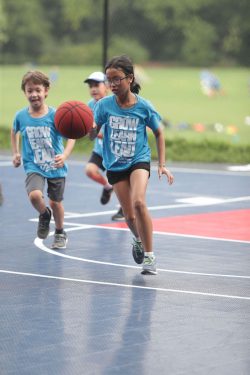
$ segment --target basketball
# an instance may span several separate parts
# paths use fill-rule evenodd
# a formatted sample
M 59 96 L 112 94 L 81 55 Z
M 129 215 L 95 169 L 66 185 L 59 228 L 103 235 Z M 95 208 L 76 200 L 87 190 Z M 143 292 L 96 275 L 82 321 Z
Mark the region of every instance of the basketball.
M 86 136 L 89 132 L 93 125 L 94 118 L 93 117 L 93 113 L 91 109 L 85 104 L 83 102 L 74 100 L 75 101 L 67 101 L 63 103 L 58 107 L 56 111 L 54 120 L 56 128 L 60 134 L 64 137 L 72 139 L 78 139 Z

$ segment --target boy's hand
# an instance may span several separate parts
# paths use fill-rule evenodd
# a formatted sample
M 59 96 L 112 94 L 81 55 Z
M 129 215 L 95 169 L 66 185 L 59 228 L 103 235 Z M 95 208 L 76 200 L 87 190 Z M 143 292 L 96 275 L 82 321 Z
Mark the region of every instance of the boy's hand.
M 90 130 L 89 135 L 90 140 L 94 141 L 93 140 L 97 137 L 97 127 L 96 126 L 94 127 Z
M 57 168 L 62 168 L 64 165 L 65 159 L 66 161 L 66 156 L 63 154 L 59 154 L 55 156 L 54 161 L 54 167 Z
M 19 153 L 15 153 L 13 156 L 12 162 L 14 167 L 16 168 L 20 166 L 21 164 L 21 154 Z
M 160 179 L 164 173 L 167 177 L 169 185 L 173 185 L 171 184 L 174 182 L 174 178 L 171 172 L 164 166 L 158 166 L 158 175 Z

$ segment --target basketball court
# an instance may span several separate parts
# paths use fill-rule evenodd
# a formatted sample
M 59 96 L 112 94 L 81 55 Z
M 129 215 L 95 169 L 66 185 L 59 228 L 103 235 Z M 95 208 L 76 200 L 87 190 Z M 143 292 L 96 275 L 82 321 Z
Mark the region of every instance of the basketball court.
M 56 251 L 51 249 L 53 230 L 45 241 L 36 238 L 37 215 L 28 200 L 24 187 L 24 172 L 22 168 L 13 169 L 9 155 L 0 155 L 0 179 L 3 195 L 3 203 L 0 207 L 1 226 L 0 315 L 1 327 L 0 348 L 0 375 L 46 374 L 71 375 L 128 375 L 132 374 L 207 375 L 249 375 L 250 369 L 250 171 L 233 171 L 226 166 L 203 166 L 170 164 L 176 182 L 170 187 L 164 177 L 159 183 L 156 170 L 153 166 L 148 189 L 147 200 L 154 226 L 154 247 L 157 258 L 158 276 L 140 275 L 141 267 L 134 263 L 131 252 L 131 235 L 124 222 L 111 222 L 111 215 L 117 211 L 118 202 L 114 194 L 109 204 L 103 206 L 99 203 L 101 188 L 84 175 L 84 161 L 70 159 L 65 195 L 65 226 L 69 239 L 67 250 Z

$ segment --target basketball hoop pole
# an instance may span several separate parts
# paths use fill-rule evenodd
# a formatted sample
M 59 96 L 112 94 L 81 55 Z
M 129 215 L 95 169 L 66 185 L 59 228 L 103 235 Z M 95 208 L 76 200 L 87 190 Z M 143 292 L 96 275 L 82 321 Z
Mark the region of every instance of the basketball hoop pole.
M 103 17 L 103 70 L 104 70 L 107 60 L 108 41 L 108 14 L 109 4 L 109 0 L 104 0 Z

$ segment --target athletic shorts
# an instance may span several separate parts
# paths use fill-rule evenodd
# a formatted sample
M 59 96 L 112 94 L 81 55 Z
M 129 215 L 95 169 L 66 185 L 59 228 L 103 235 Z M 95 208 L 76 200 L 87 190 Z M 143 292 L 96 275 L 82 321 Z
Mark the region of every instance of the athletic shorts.
M 108 181 L 112 186 L 120 181 L 129 179 L 130 176 L 133 171 L 137 169 L 143 169 L 148 171 L 149 173 L 149 178 L 150 176 L 150 163 L 148 162 L 140 162 L 138 163 L 133 165 L 128 169 L 127 170 L 114 172 L 115 171 L 107 171 L 107 175 Z
M 98 168 L 99 168 L 103 171 L 105 171 L 105 169 L 102 163 L 103 162 L 103 158 L 98 154 L 93 151 L 88 162 L 88 163 L 92 163 L 98 166 Z
M 45 181 L 47 180 L 47 194 L 49 198 L 53 201 L 57 202 L 61 202 L 63 200 L 63 196 L 65 187 L 65 179 L 64 177 L 60 178 L 46 178 L 39 174 L 35 173 L 31 173 L 26 176 L 25 185 L 28 196 L 32 191 L 37 190 L 41 191 L 43 193 L 45 185 Z

